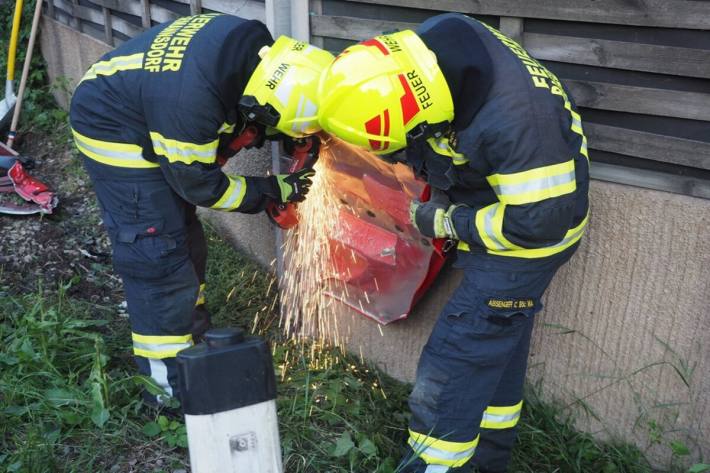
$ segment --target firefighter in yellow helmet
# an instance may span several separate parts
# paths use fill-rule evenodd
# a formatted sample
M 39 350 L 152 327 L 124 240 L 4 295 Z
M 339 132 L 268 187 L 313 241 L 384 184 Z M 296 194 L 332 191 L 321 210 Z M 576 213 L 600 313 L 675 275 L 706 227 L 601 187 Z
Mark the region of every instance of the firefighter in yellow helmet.
M 326 131 L 394 162 L 406 163 L 434 189 L 429 202 L 412 202 L 410 209 L 411 224 L 426 236 L 457 241 L 457 267 L 464 269 L 464 279 L 443 309 L 419 360 L 416 381 L 409 403 L 412 412 L 407 453 L 398 470 L 403 473 L 437 473 L 476 470 L 487 473 L 506 472 L 522 407 L 522 392 L 533 320 L 542 306 L 540 299 L 558 268 L 572 256 L 585 229 L 588 210 L 588 155 L 580 117 L 568 93 L 555 75 L 528 54 L 520 45 L 490 26 L 460 14 L 446 14 L 430 18 L 417 29 L 379 36 L 346 49 L 323 74 L 319 86 L 319 122 Z
M 168 396 L 177 396 L 175 357 L 178 351 L 187 347 L 209 327 L 209 316 L 204 307 L 206 245 L 202 227 L 195 214 L 196 206 L 247 213 L 260 213 L 267 205 L 302 201 L 309 189 L 312 170 L 286 175 L 255 177 L 223 174 L 220 164 L 241 147 L 260 146 L 266 134 L 296 141 L 320 130 L 317 120 L 317 81 L 323 69 L 334 59 L 329 53 L 285 36 L 274 41 L 263 23 L 222 14 L 205 14 L 178 19 L 152 28 L 102 57 L 84 76 L 73 95 L 70 114 L 73 135 L 93 184 L 102 212 L 103 221 L 112 242 L 114 268 L 123 281 L 132 330 L 133 350 L 141 374 L 152 377 Z M 146 393 L 148 404 L 161 401 Z

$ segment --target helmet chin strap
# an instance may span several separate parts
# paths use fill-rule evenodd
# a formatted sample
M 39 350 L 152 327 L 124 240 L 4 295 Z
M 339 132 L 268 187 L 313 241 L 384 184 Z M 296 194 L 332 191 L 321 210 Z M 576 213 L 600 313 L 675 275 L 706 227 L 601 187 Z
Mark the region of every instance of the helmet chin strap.
M 381 159 L 390 164 L 394 164 L 401 163 L 411 165 L 418 175 L 423 168 L 424 160 L 423 146 L 429 146 L 427 140 L 431 138 L 439 138 L 445 135 L 450 129 L 451 122 L 442 122 L 434 124 L 430 124 L 426 122 L 421 122 L 406 134 L 407 146 L 400 150 L 387 154 L 382 154 L 376 155 Z
M 268 127 L 276 127 L 281 117 L 278 111 L 270 104 L 261 105 L 254 96 L 248 95 L 243 95 L 239 102 L 238 108 L 244 117 L 246 122 L 256 122 Z

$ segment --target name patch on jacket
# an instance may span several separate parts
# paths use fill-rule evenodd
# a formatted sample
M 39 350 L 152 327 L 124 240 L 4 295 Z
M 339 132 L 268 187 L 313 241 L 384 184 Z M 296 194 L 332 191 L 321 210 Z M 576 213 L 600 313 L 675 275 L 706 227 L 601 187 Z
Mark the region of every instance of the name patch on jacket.
M 492 308 L 497 309 L 525 309 L 534 307 L 534 301 L 531 299 L 494 299 L 492 298 L 487 300 L 487 305 Z
M 185 51 L 190 42 L 196 33 L 201 29 L 210 21 L 220 14 L 214 13 L 181 18 L 175 21 L 163 30 L 155 37 L 146 54 L 144 69 L 150 72 L 178 71 L 181 66 Z

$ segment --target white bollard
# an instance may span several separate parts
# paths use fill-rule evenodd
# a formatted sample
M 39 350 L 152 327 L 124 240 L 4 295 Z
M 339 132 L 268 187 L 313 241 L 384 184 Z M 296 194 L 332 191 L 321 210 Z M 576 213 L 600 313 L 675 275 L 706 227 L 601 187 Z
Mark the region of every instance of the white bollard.
M 192 473 L 279 473 L 283 472 L 276 408 L 276 384 L 271 354 L 268 344 L 260 337 L 244 337 L 243 331 L 235 329 L 216 329 L 206 332 L 204 342 L 178 353 L 177 359 L 182 408 L 185 414 Z

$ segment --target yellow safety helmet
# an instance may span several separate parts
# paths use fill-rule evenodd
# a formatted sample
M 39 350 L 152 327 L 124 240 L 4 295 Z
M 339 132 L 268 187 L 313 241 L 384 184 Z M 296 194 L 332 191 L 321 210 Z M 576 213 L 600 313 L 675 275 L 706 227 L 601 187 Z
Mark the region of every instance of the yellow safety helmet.
M 420 137 L 431 138 L 452 121 L 454 116 L 453 102 L 449 88 L 435 55 L 413 31 L 406 30 L 390 34 L 382 35 L 349 47 L 342 52 L 322 75 L 318 89 L 319 103 L 319 122 L 324 130 L 350 143 L 367 149 L 377 154 L 391 153 L 407 147 L 407 138 Z
M 270 47 L 266 46 L 259 51 L 260 61 L 248 82 L 239 103 L 240 110 L 249 120 L 258 122 L 293 137 L 301 137 L 316 133 L 321 130 L 317 120 L 317 87 L 321 73 L 334 59 L 333 55 L 326 51 L 286 36 L 281 36 Z

